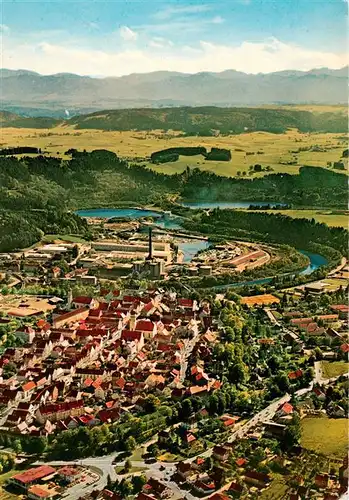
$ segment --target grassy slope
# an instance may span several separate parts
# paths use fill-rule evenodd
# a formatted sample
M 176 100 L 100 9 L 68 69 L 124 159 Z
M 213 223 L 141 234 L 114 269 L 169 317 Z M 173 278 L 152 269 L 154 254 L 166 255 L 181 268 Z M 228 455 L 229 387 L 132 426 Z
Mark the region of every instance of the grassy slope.
M 69 148 L 90 150 L 104 148 L 116 153 L 120 156 L 148 165 L 155 170 L 170 174 L 183 171 L 188 166 L 212 171 L 220 175 L 236 176 L 238 171 L 247 172 L 250 165 L 258 163 L 264 166 L 271 166 L 275 173 L 280 172 L 294 174 L 298 173 L 300 166 L 307 165 L 326 167 L 328 161 L 338 161 L 343 151 L 346 147 L 346 141 L 337 134 L 302 134 L 296 131 L 290 131 L 285 134 L 272 134 L 264 132 L 259 132 L 221 137 L 184 137 L 177 134 L 168 135 L 159 131 L 145 132 L 104 132 L 100 130 L 76 130 L 70 126 L 63 126 L 50 129 L 26 129 L 6 128 L 2 130 L 2 147 L 19 146 L 32 146 L 39 147 L 56 156 L 58 151 L 60 156 Z M 231 149 L 233 159 L 229 162 L 215 162 L 205 161 L 202 156 L 188 157 L 180 157 L 179 161 L 160 165 L 153 165 L 145 160 L 152 152 L 174 146 L 204 146 L 209 149 L 214 146 Z M 327 150 L 323 152 L 313 152 L 307 151 L 294 154 L 290 152 L 305 147 L 310 147 L 317 145 Z M 285 165 L 280 162 L 290 161 L 293 157 L 297 158 L 297 165 Z M 254 155 L 246 155 L 247 152 L 254 152 Z M 264 172 L 253 176 L 263 176 Z

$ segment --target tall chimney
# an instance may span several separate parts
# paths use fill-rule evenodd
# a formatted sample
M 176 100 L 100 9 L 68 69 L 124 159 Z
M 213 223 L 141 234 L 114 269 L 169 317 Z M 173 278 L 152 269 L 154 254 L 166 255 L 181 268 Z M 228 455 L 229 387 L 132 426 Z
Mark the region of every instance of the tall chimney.
M 149 227 L 149 253 L 147 259 L 147 260 L 151 260 L 153 259 L 152 246 L 152 229 L 153 228 Z

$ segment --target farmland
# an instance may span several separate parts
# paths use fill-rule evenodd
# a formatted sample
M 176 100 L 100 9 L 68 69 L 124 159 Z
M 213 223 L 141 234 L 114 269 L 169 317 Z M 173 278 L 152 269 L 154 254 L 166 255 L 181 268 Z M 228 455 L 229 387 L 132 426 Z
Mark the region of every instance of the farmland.
M 339 134 L 329 133 L 302 133 L 292 130 L 284 134 L 274 134 L 266 132 L 258 132 L 212 137 L 185 137 L 181 132 L 145 131 L 129 131 L 77 130 L 72 126 L 65 125 L 53 128 L 45 129 L 2 128 L 1 147 L 31 146 L 40 148 L 51 155 L 64 157 L 64 152 L 71 148 L 82 150 L 107 149 L 130 161 L 146 165 L 159 172 L 170 174 L 181 172 L 187 167 L 204 169 L 220 175 L 233 176 L 248 175 L 249 167 L 256 164 L 271 167 L 275 173 L 297 174 L 301 165 L 327 167 L 328 162 L 339 161 L 346 146 L 346 139 Z M 230 149 L 232 153 L 232 161 L 206 161 L 202 156 L 186 157 L 181 156 L 178 161 L 155 166 L 148 160 L 152 152 L 172 147 L 187 147 L 189 146 L 203 146 L 209 149 L 216 147 Z M 253 173 L 254 177 L 263 176 L 265 172 Z M 348 160 L 344 160 L 346 167 Z
M 302 420 L 301 424 L 302 432 L 301 443 L 303 447 L 328 456 L 332 456 L 341 457 L 345 455 L 347 448 L 348 420 L 344 418 L 342 419 L 331 419 L 324 416 L 319 418 L 307 417 Z

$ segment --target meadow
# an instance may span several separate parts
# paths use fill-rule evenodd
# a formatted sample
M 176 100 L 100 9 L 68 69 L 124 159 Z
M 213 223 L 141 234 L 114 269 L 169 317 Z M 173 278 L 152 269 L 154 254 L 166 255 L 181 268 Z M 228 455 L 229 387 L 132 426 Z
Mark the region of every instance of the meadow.
M 348 373 L 349 365 L 348 363 L 342 361 L 332 362 L 326 361 L 322 361 L 321 363 L 321 367 L 324 379 L 325 378 L 330 378 L 337 377 L 344 374 Z
M 301 445 L 305 448 L 326 455 L 341 458 L 345 455 L 348 444 L 347 438 L 348 434 L 348 419 L 344 418 L 338 419 L 331 419 L 324 416 L 319 418 L 311 417 L 305 417 L 301 422 L 302 435 L 301 436 Z
M 295 130 L 291 130 L 284 134 L 274 134 L 266 132 L 256 132 L 237 135 L 223 135 L 215 137 L 186 137 L 179 132 L 165 133 L 159 130 L 150 131 L 125 131 L 77 130 L 70 126 L 64 125 L 50 129 L 2 128 L 0 147 L 30 146 L 39 148 L 53 156 L 65 157 L 64 152 L 71 148 L 82 150 L 107 149 L 130 161 L 146 165 L 157 171 L 172 174 L 182 172 L 188 165 L 191 169 L 196 167 L 226 176 L 248 175 L 249 167 L 258 164 L 271 167 L 275 173 L 297 174 L 301 165 L 327 167 L 328 162 L 340 161 L 343 150 L 347 148 L 345 138 L 339 134 L 327 133 L 301 133 Z M 206 161 L 202 156 L 186 157 L 181 156 L 178 161 L 154 166 L 148 159 L 152 152 L 176 146 L 176 147 L 191 146 L 217 147 L 230 149 L 232 153 L 232 161 Z M 269 172 L 253 173 L 254 177 L 264 175 Z M 346 169 L 349 163 L 345 159 Z M 295 162 L 291 166 L 288 162 Z

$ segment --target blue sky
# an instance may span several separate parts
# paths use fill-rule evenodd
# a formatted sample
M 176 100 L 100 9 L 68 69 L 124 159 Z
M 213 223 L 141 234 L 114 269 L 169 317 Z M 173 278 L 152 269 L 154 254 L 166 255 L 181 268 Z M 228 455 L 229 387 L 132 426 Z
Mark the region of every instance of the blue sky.
M 122 1 L 88 0 L 81 1 L 65 0 L 28 1 L 2 0 L 1 33 L 3 45 L 2 66 L 13 69 L 24 68 L 47 74 L 58 72 L 73 72 L 98 76 L 118 76 L 129 73 L 168 70 L 189 72 L 234 69 L 253 73 L 292 69 L 307 70 L 314 67 L 326 66 L 336 68 L 345 65 L 348 42 L 346 32 L 348 3 L 343 0 L 227 0 L 190 1 L 162 0 Z

